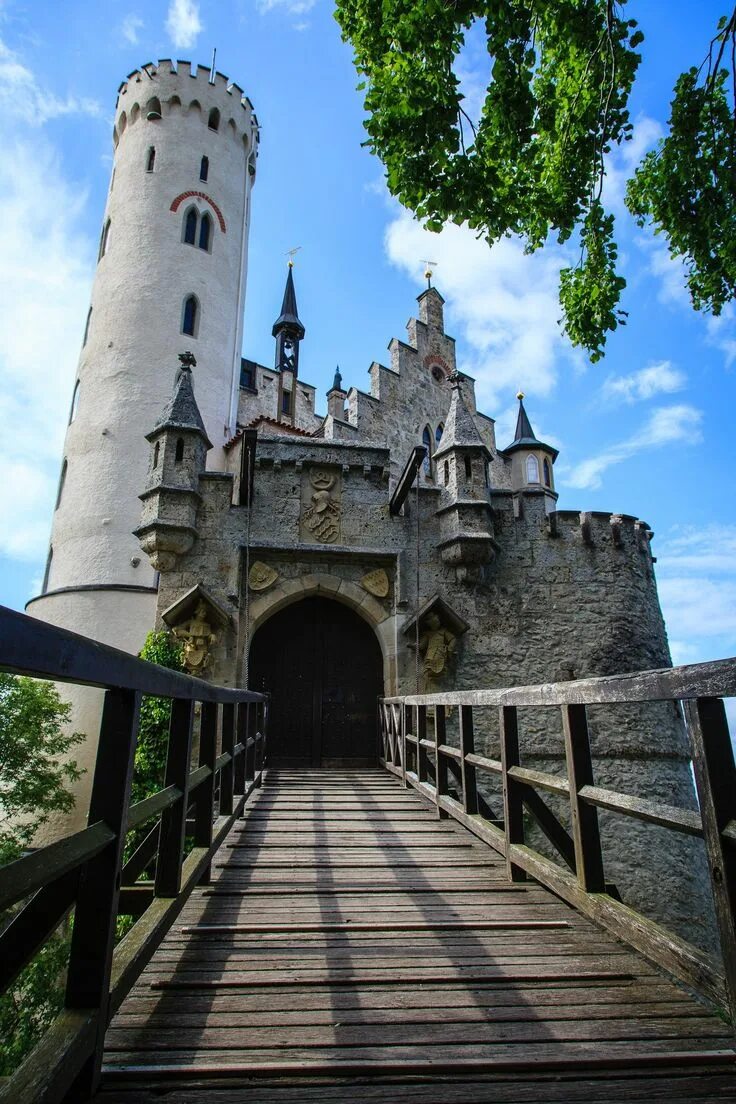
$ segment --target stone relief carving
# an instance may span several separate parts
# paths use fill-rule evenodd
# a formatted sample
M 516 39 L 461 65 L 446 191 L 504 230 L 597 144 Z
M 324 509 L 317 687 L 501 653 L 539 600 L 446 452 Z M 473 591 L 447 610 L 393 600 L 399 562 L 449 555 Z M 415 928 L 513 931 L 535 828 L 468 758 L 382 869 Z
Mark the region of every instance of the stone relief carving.
M 248 584 L 250 589 L 257 592 L 264 591 L 273 585 L 279 577 L 279 573 L 271 566 L 260 561 L 256 561 L 251 565 L 248 577 Z
M 196 675 L 201 675 L 209 665 L 211 645 L 216 642 L 217 636 L 212 630 L 212 626 L 207 619 L 208 615 L 208 607 L 204 601 L 200 601 L 197 605 L 194 615 L 179 625 L 173 628 L 173 634 L 183 643 L 183 662 L 187 671 Z
M 377 569 L 364 575 L 360 582 L 362 587 L 371 594 L 379 598 L 386 598 L 390 590 L 390 584 L 388 576 L 384 569 Z
M 419 642 L 419 648 L 425 685 L 427 687 L 447 670 L 454 657 L 457 645 L 457 640 L 454 634 L 443 626 L 437 614 L 432 612 L 427 615 L 421 627 Z
M 341 528 L 341 490 L 337 471 L 324 468 L 310 468 L 302 495 L 302 512 L 301 521 L 302 535 L 326 544 L 334 543 L 339 539 Z

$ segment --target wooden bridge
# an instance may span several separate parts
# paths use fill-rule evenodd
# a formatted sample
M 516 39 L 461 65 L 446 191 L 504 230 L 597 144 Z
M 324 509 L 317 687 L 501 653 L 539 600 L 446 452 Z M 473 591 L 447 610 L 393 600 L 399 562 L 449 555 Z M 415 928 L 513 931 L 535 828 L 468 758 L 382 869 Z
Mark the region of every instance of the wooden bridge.
M 98 1104 L 208 1104 L 370 1101 L 461 1104 L 573 1101 L 736 1100 L 736 1054 L 729 1016 L 736 1007 L 736 772 L 721 697 L 736 694 L 736 661 L 547 686 L 384 700 L 380 708 L 381 768 L 351 771 L 267 770 L 267 703 L 261 695 L 219 688 L 158 668 L 12 612 L 0 610 L 0 668 L 107 688 L 88 829 L 0 870 L 0 909 L 26 902 L 0 937 L 0 984 L 6 987 L 73 907 L 74 925 L 65 1010 L 23 1066 L 0 1087 L 2 1104 L 96 1100 Z M 596 809 L 605 808 L 705 839 L 724 959 L 716 961 L 628 909 L 606 891 Z M 664 806 L 595 786 L 585 709 L 596 702 L 683 700 L 691 741 L 701 813 Z M 128 800 L 140 694 L 174 699 L 165 786 L 160 793 L 131 807 Z M 562 710 L 568 779 L 529 770 L 520 763 L 516 711 L 519 706 Z M 474 750 L 474 709 L 500 710 L 501 760 L 491 760 Z M 524 839 L 525 807 L 555 843 L 564 862 L 551 862 Z M 503 819 L 487 818 L 478 781 L 486 771 L 502 782 Z M 570 803 L 570 835 L 538 793 L 562 794 Z M 151 830 L 136 854 L 123 863 L 124 836 L 146 822 Z M 138 917 L 129 934 L 114 947 L 117 914 Z M 192 738 L 198 742 L 198 764 L 191 765 Z

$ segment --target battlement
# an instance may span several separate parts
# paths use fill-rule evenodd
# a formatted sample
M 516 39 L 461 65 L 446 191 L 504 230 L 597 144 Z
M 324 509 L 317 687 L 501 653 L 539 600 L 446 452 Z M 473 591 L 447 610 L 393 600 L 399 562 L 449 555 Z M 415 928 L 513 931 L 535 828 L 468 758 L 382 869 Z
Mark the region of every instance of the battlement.
M 635 543 L 641 551 L 650 554 L 650 543 L 654 534 L 645 521 L 628 514 L 588 511 L 561 510 L 552 512 L 547 515 L 547 532 L 551 538 L 576 538 L 589 547 L 606 544 L 619 548 Z
M 116 146 L 129 125 L 134 125 L 140 118 L 166 121 L 166 116 L 173 112 L 197 115 L 208 129 L 243 142 L 247 150 L 252 146 L 256 152 L 259 139 L 257 118 L 251 102 L 240 87 L 217 70 L 212 81 L 210 68 L 183 60 L 160 59 L 157 63 L 151 62 L 131 72 L 118 88 L 113 139 Z

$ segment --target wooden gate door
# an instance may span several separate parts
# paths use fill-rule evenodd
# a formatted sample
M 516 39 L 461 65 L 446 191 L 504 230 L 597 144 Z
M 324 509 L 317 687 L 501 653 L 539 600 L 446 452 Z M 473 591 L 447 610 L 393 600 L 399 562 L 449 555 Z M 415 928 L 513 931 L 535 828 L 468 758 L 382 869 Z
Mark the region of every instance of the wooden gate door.
M 382 689 L 382 656 L 372 629 L 353 611 L 333 600 L 307 597 L 276 614 L 254 634 L 250 654 L 250 689 L 269 691 L 273 695 L 269 717 L 269 764 L 274 765 L 350 766 L 373 765 L 377 758 L 376 704 Z

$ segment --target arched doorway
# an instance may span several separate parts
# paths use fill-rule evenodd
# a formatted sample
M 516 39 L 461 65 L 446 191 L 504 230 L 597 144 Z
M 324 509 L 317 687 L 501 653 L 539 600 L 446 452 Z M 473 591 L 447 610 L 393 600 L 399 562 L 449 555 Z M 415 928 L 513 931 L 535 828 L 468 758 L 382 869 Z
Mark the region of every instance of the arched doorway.
M 352 766 L 373 765 L 377 758 L 376 702 L 382 691 L 382 655 L 372 628 L 351 609 L 333 600 L 310 596 L 274 614 L 252 637 L 249 668 L 251 690 L 267 690 L 273 695 L 269 717 L 269 762 L 273 765 Z

